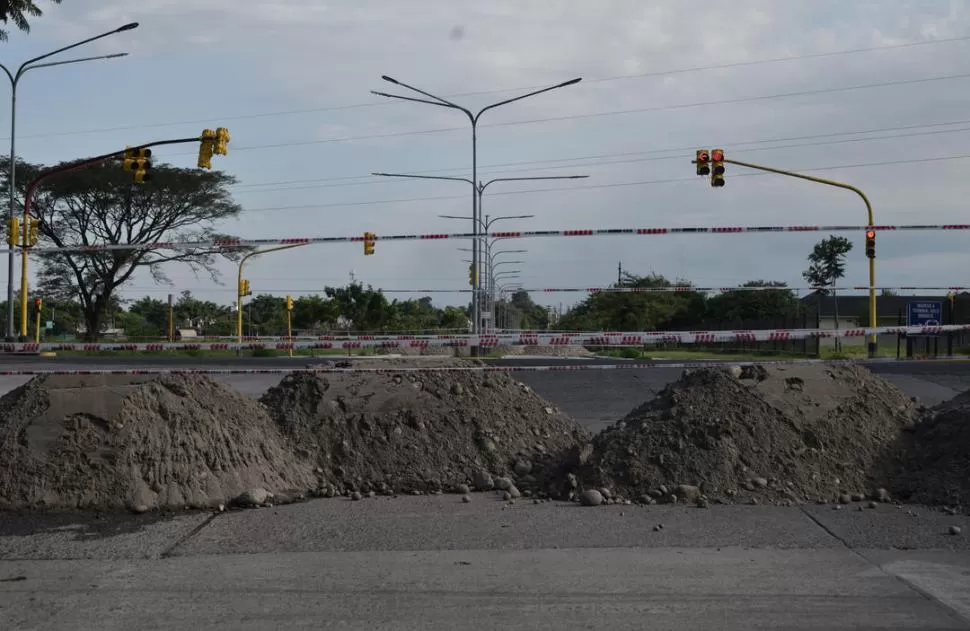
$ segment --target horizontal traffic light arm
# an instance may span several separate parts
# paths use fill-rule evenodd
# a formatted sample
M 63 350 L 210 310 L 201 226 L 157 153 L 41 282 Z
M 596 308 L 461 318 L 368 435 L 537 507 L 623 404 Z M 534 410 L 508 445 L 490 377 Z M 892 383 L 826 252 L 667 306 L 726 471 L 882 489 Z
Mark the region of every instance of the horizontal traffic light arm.
M 867 218 L 869 227 L 875 225 L 873 209 L 869 200 L 862 190 L 852 185 L 837 181 L 761 165 L 724 158 L 722 162 L 756 170 L 778 174 L 814 182 L 851 191 L 857 194 L 864 201 L 868 214 Z

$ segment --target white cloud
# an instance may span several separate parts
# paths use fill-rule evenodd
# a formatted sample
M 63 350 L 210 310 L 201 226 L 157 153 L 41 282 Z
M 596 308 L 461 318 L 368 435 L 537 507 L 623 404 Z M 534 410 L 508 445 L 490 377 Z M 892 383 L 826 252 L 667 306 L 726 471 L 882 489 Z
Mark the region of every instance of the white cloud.
M 63 44 L 137 19 L 139 30 L 103 41 L 104 50 L 132 50 L 152 70 L 126 75 L 126 88 L 158 106 L 160 118 L 146 121 L 107 99 L 57 123 L 57 129 L 110 127 L 130 121 L 150 123 L 373 103 L 372 88 L 408 95 L 379 78 L 385 73 L 475 107 L 579 75 L 582 84 L 488 112 L 480 130 L 480 164 L 535 163 L 482 170 L 490 175 L 590 173 L 580 187 L 656 181 L 661 183 L 533 194 L 499 194 L 553 185 L 510 184 L 487 195 L 486 213 L 539 215 L 528 226 L 540 228 L 648 225 L 802 223 L 829 221 L 859 211 L 851 194 L 778 177 L 744 177 L 732 166 L 727 188 L 714 192 L 702 181 L 662 183 L 691 176 L 690 149 L 665 160 L 631 156 L 560 162 L 549 161 L 720 143 L 738 158 L 803 168 L 958 154 L 966 143 L 966 131 L 868 142 L 806 146 L 775 150 L 730 143 L 952 121 L 964 118 L 970 91 L 967 79 L 686 108 L 682 105 L 970 72 L 963 42 L 686 72 L 682 70 L 970 35 L 970 15 L 965 2 L 739 0 L 730 2 L 657 0 L 531 1 L 253 0 L 164 0 L 76 2 L 50 8 L 30 36 Z M 243 184 L 363 176 L 374 170 L 414 172 L 448 168 L 447 175 L 468 176 L 470 149 L 465 120 L 456 112 L 415 104 L 394 104 L 232 120 L 233 149 L 220 165 L 238 174 Z M 528 243 L 530 284 L 591 286 L 609 283 L 618 258 L 632 270 L 740 282 L 755 276 L 797 282 L 813 235 L 752 248 L 749 241 L 720 238 L 596 239 L 578 243 L 563 239 L 536 239 Z M 469 212 L 458 184 L 425 182 L 324 183 L 286 186 L 260 194 L 240 186 L 239 199 L 252 208 L 321 204 L 320 209 L 253 212 L 231 227 L 240 234 L 288 236 L 459 230 L 435 216 Z M 321 283 L 293 279 L 308 288 L 345 281 L 347 269 L 396 285 L 464 287 L 465 269 L 455 244 L 378 244 L 378 256 L 362 259 L 356 246 L 323 246 L 260 262 L 268 277 L 286 277 L 296 260 L 309 261 L 302 275 L 321 274 Z M 844 178 L 866 188 L 884 221 L 922 223 L 938 218 L 956 222 L 963 214 L 965 161 L 817 172 L 822 176 Z M 884 280 L 917 285 L 919 274 L 933 274 L 948 284 L 962 283 L 966 260 L 949 251 L 928 267 L 885 263 Z M 362 206 L 363 201 L 457 196 L 453 199 Z M 355 141 L 261 149 L 257 146 L 356 137 Z M 905 235 L 915 247 L 932 249 L 933 235 Z M 210 100 L 204 100 L 185 84 L 204 85 Z M 567 120 L 508 125 L 513 122 L 576 116 Z M 396 135 L 442 128 L 457 128 L 454 132 Z M 861 260 L 849 273 L 865 274 Z

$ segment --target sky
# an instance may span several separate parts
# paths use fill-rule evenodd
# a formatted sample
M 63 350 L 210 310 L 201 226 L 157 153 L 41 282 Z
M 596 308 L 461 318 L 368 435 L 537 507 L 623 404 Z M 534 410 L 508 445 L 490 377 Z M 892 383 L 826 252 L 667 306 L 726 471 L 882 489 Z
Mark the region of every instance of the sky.
M 231 191 L 245 211 L 218 229 L 246 238 L 471 232 L 471 196 L 467 183 L 373 177 L 375 171 L 471 178 L 472 147 L 469 121 L 460 111 L 376 97 L 369 91 L 408 92 L 381 79 L 383 74 L 473 109 L 580 76 L 583 82 L 487 111 L 480 120 L 477 145 L 479 179 L 587 175 L 588 179 L 493 183 L 484 194 L 483 213 L 491 217 L 529 215 L 533 218 L 495 221 L 494 230 L 525 230 L 735 225 L 866 224 L 864 205 L 852 192 L 728 165 L 725 188 L 712 188 L 690 163 L 697 148 L 723 148 L 730 158 L 848 182 L 867 192 L 878 224 L 969 223 L 965 209 L 970 163 L 970 4 L 963 0 L 815 0 L 811 2 L 655 0 L 408 0 L 206 0 L 65 0 L 60 6 L 37 0 L 45 15 L 34 20 L 29 35 L 14 31 L 0 49 L 7 66 L 136 20 L 141 26 L 77 49 L 79 56 L 129 52 L 124 58 L 35 70 L 18 87 L 17 155 L 31 162 L 49 163 L 97 154 L 153 140 L 198 135 L 204 127 L 226 126 L 232 134 L 228 157 L 217 156 L 213 166 L 239 179 Z M 758 279 L 800 285 L 811 247 L 826 233 L 771 235 L 688 235 L 521 239 L 495 246 L 527 252 L 497 256 L 526 288 L 603 287 L 616 281 L 618 264 L 627 272 L 688 279 L 700 286 L 731 286 Z M 412 289 L 468 290 L 468 240 L 376 243 L 376 255 L 364 257 L 361 243 L 307 246 L 251 259 L 245 272 L 254 292 L 299 296 L 356 279 L 404 300 Z M 902 232 L 878 235 L 877 285 L 969 286 L 967 233 Z M 123 291 L 127 299 L 184 292 L 226 304 L 235 298 L 235 266 L 226 262 L 220 284 L 180 266 L 170 267 L 171 287 L 140 274 Z M 868 283 L 862 232 L 843 234 L 854 241 L 844 285 Z M 157 149 L 156 160 L 194 169 L 196 147 Z M 567 307 L 585 294 L 535 294 L 538 303 Z M 468 293 L 434 293 L 435 304 L 467 304 Z M 0 97 L 0 129 L 9 121 L 9 105 Z

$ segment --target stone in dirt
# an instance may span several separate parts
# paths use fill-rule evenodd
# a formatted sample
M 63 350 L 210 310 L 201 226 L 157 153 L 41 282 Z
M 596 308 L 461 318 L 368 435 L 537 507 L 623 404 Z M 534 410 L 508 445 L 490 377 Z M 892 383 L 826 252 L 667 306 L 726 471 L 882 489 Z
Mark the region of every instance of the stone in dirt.
M 56 510 L 85 509 L 146 511 L 156 509 L 217 508 L 249 492 L 254 503 L 301 493 L 315 484 L 310 463 L 293 455 L 273 422 L 259 404 L 244 395 L 203 376 L 165 375 L 54 375 L 35 378 L 0 398 L 0 503 L 4 508 Z
M 967 454 L 970 443 L 970 390 L 948 401 L 925 411 L 916 425 L 899 440 L 895 454 L 896 467 L 889 487 L 893 496 L 906 501 L 931 505 L 960 506 L 959 512 L 966 512 L 970 505 L 970 458 Z
M 583 428 L 557 410 L 547 414 L 549 403 L 505 374 L 474 372 L 386 372 L 324 373 L 302 372 L 290 374 L 260 399 L 285 434 L 323 470 L 321 476 L 342 489 L 388 488 L 398 492 L 446 490 L 470 483 L 476 490 L 507 489 L 513 482 L 522 490 L 531 486 L 541 488 L 549 479 L 557 479 L 564 457 L 592 438 Z
M 810 365 L 802 366 L 757 366 L 741 372 L 714 367 L 684 372 L 682 378 L 594 438 L 592 455 L 577 470 L 584 488 L 610 487 L 627 498 L 669 489 L 677 496 L 748 502 L 758 499 L 776 503 L 800 502 L 878 487 L 881 481 L 886 451 L 915 419 L 918 410 L 910 399 L 864 368 L 851 365 Z M 674 501 L 663 492 L 664 501 Z

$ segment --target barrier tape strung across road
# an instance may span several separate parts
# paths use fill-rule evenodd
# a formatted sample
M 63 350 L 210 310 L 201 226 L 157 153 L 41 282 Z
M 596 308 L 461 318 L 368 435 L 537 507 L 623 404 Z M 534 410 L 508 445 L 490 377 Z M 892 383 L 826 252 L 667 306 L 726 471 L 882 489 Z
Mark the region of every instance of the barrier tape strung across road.
M 970 224 L 940 224 L 918 225 L 870 225 L 748 226 L 674 227 L 593 229 L 517 231 L 482 233 L 434 233 L 424 234 L 374 235 L 374 241 L 403 241 L 466 240 L 480 238 L 504 238 L 509 239 L 551 237 L 623 236 L 653 236 L 679 234 L 695 235 L 706 234 L 784 233 L 882 231 L 970 231 Z M 347 243 L 364 241 L 363 235 L 340 237 L 306 237 L 243 239 L 222 239 L 202 241 L 176 241 L 141 244 L 115 244 L 30 248 L 33 253 L 79 252 L 92 253 L 123 250 L 224 249 L 284 245 L 298 245 Z M 20 250 L 5 249 L 0 252 L 7 253 Z
M 218 351 L 253 350 L 313 350 L 379 348 L 477 347 L 490 348 L 501 346 L 587 346 L 620 347 L 664 343 L 697 344 L 727 342 L 775 342 L 808 339 L 863 337 L 876 334 L 919 335 L 933 335 L 945 332 L 970 330 L 970 325 L 945 325 L 924 327 L 899 327 L 856 328 L 837 330 L 805 329 L 740 330 L 680 332 L 616 332 L 565 334 L 520 334 L 428 336 L 360 336 L 343 339 L 320 338 L 312 341 L 292 341 L 289 337 L 253 342 L 154 343 L 100 343 L 86 344 L 64 343 L 0 343 L 0 354 L 48 351 L 105 352 Z
M 380 374 L 409 373 L 475 372 L 480 373 L 563 372 L 626 370 L 641 370 L 661 368 L 684 369 L 737 366 L 783 366 L 829 364 L 860 364 L 865 365 L 903 363 L 970 363 L 970 356 L 953 356 L 942 358 L 897 359 L 892 358 L 832 360 L 816 359 L 747 361 L 720 360 L 672 362 L 652 361 L 609 364 L 492 366 L 430 367 L 404 367 L 358 368 L 316 367 L 294 368 L 281 367 L 259 368 L 201 368 L 179 369 L 152 368 L 138 369 L 89 369 L 75 370 L 51 369 L 0 370 L 0 377 L 58 375 L 92 376 L 105 375 L 168 375 L 191 374 L 224 375 L 272 375 L 304 372 L 330 374 L 335 373 L 376 373 Z
M 797 287 L 756 285 L 754 286 L 708 287 L 686 286 L 652 287 L 594 287 L 586 288 L 574 287 L 552 288 L 515 288 L 515 292 L 540 293 L 671 293 L 710 293 L 717 292 L 721 293 L 759 291 L 784 291 L 809 292 L 832 289 L 829 287 Z M 883 286 L 873 288 L 878 291 L 968 291 L 970 287 L 958 286 L 941 286 L 937 287 L 921 286 Z M 383 293 L 475 293 L 473 289 L 379 289 Z M 869 287 L 865 285 L 838 287 L 839 291 L 868 291 Z

